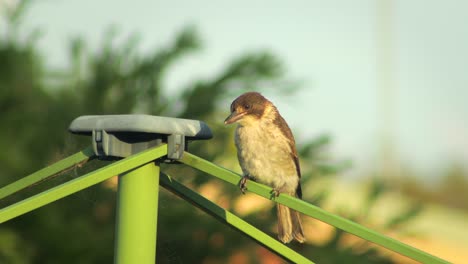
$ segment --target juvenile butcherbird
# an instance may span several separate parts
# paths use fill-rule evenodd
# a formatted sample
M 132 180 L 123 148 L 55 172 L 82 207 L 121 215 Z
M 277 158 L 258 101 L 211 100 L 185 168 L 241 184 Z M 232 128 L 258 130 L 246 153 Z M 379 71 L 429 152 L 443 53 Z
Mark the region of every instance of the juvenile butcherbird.
M 300 182 L 301 174 L 298 156 L 293 135 L 289 127 L 276 108 L 270 101 L 257 92 L 246 92 L 233 101 L 230 109 L 231 113 L 223 123 L 227 124 L 238 123 L 235 132 L 235 141 L 238 159 L 244 175 L 240 183 L 240 188 L 244 193 L 247 179 L 251 179 L 272 187 L 276 196 L 282 193 L 297 197 L 302 199 L 302 192 Z M 278 239 L 284 243 L 289 243 L 293 238 L 302 244 L 305 240 L 300 216 L 297 211 L 278 203 L 277 207 L 278 225 Z

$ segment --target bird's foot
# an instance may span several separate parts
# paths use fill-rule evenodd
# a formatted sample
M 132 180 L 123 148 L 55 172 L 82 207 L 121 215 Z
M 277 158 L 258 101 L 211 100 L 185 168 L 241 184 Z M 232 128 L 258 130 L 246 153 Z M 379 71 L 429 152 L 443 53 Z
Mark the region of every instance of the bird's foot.
M 250 178 L 246 175 L 244 175 L 240 181 L 239 186 L 242 193 L 243 194 L 245 194 L 245 192 L 247 189 L 246 185 L 247 181 Z
M 271 196 L 271 199 L 273 199 L 279 196 L 280 192 L 279 190 L 275 188 L 276 189 L 274 189 L 270 192 Z

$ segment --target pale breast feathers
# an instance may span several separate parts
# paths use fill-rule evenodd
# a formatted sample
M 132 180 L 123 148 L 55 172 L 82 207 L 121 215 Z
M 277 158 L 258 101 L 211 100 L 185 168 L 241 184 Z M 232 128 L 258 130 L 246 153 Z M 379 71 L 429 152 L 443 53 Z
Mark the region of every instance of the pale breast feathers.
M 238 149 L 238 155 L 239 161 L 244 173 L 253 177 L 261 182 L 274 187 L 279 187 L 290 181 L 294 181 L 286 184 L 294 189 L 300 176 L 299 165 L 292 135 L 284 120 L 279 120 L 284 123 L 280 125 L 275 120 L 266 118 L 254 126 L 239 126 L 236 130 L 236 145 Z

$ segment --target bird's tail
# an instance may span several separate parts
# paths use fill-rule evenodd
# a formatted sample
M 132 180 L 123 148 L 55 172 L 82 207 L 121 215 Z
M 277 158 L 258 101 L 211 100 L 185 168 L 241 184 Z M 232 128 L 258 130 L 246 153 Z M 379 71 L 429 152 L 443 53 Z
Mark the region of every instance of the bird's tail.
M 296 211 L 286 206 L 281 204 L 277 204 L 278 226 L 278 237 L 281 242 L 285 243 L 289 243 L 294 237 L 298 242 L 302 243 L 306 241 L 303 231 L 303 229 L 299 212 Z

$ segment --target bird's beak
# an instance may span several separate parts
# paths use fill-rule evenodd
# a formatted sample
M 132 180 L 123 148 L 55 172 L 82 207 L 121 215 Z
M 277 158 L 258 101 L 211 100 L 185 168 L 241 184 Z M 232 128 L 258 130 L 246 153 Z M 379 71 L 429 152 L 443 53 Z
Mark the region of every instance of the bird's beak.
M 224 124 L 226 125 L 231 124 L 241 119 L 242 119 L 243 116 L 246 115 L 247 112 L 243 112 L 239 113 L 236 111 L 234 111 L 225 119 Z

